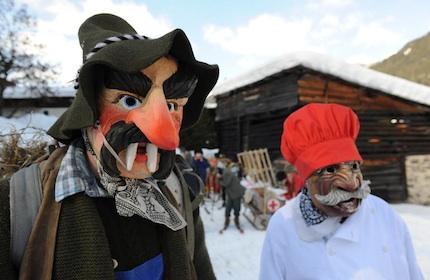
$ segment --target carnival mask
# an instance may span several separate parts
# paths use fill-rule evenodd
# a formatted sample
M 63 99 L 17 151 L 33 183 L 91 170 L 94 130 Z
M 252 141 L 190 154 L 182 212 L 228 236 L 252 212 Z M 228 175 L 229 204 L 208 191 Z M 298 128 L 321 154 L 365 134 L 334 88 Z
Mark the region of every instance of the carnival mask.
M 337 164 L 326 167 L 317 171 L 306 181 L 306 185 L 309 191 L 313 204 L 324 213 L 329 216 L 335 216 L 348 217 L 356 211 L 361 202 L 370 192 L 369 181 L 363 181 L 363 177 L 360 168 L 360 161 L 352 161 Z
M 117 176 L 141 179 L 151 176 L 157 179 L 164 179 L 169 175 L 173 166 L 175 151 L 179 144 L 179 135 L 183 114 L 183 108 L 186 104 L 189 96 L 193 93 L 197 82 L 197 77 L 184 65 L 179 65 L 173 57 L 162 57 L 149 66 L 138 73 L 132 74 L 114 71 L 108 71 L 104 78 L 104 88 L 101 93 L 99 101 L 99 125 L 88 129 L 88 133 L 91 144 L 104 170 L 111 176 Z

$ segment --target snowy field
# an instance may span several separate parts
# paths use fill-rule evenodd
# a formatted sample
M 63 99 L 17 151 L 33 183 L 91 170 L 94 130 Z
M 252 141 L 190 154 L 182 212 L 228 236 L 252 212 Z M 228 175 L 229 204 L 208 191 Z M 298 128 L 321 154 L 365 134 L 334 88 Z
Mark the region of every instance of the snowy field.
M 212 213 L 208 214 L 202 206 L 200 212 L 205 226 L 207 246 L 214 268 L 217 278 L 221 280 L 247 280 L 258 279 L 259 267 L 259 259 L 265 235 L 265 231 L 257 231 L 241 214 L 241 223 L 246 233 L 242 234 L 234 227 L 231 220 L 230 228 L 222 234 L 218 234 L 224 223 L 224 208 L 218 209 L 221 205 L 219 201 L 213 208 L 211 204 L 206 204 L 207 209 Z M 423 273 L 425 279 L 430 280 L 430 207 L 408 204 L 393 204 L 394 209 L 398 212 L 408 225 L 411 234 L 415 249 L 417 258 Z

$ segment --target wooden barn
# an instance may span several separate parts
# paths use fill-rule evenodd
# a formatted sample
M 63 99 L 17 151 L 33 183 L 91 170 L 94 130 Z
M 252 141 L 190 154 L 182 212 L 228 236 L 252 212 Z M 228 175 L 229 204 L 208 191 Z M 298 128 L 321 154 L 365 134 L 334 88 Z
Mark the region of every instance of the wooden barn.
M 3 106 L 1 115 L 5 117 L 18 117 L 30 113 L 41 113 L 46 115 L 50 115 L 58 117 L 70 106 L 74 98 L 75 90 L 71 87 L 69 88 L 58 88 L 54 89 L 55 95 L 51 96 L 31 96 L 22 89 L 12 89 L 6 92 L 2 100 Z
M 430 154 L 430 87 L 421 85 L 357 65 L 353 65 L 315 53 L 296 53 L 277 60 L 237 78 L 218 85 L 211 94 L 216 100 L 216 123 L 220 152 L 234 159 L 238 152 L 267 147 L 272 161 L 281 157 L 279 147 L 283 121 L 295 107 L 312 102 L 325 103 L 336 103 L 350 106 L 358 115 L 362 123 L 358 141 L 358 147 L 364 159 L 363 173 L 372 183 L 372 192 L 390 201 L 404 201 L 409 194 L 406 185 L 405 162 L 406 156 Z

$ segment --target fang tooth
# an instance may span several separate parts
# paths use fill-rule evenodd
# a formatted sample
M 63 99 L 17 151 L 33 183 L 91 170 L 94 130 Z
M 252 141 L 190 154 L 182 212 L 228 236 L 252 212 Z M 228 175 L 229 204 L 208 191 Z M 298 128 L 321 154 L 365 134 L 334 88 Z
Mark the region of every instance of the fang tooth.
M 138 143 L 131 143 L 133 144 L 129 144 L 126 151 L 126 168 L 129 172 L 132 168 L 136 157 L 138 147 Z
M 147 160 L 147 165 L 149 172 L 153 173 L 154 172 L 156 171 L 157 167 L 157 159 L 158 147 L 153 144 L 149 143 L 148 142 L 146 146 Z

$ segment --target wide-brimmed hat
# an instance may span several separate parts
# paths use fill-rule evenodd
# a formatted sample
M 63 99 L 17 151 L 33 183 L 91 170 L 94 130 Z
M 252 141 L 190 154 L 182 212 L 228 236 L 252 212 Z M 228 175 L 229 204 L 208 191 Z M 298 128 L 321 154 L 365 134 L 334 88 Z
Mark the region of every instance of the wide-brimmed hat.
M 81 129 L 95 124 L 98 118 L 97 103 L 97 95 L 100 90 L 96 82 L 101 66 L 106 66 L 115 70 L 131 73 L 135 73 L 149 66 L 163 56 L 171 55 L 181 63 L 187 64 L 191 70 L 198 76 L 198 82 L 194 92 L 190 97 L 184 109 L 182 128 L 188 128 L 198 121 L 205 100 L 210 91 L 214 86 L 218 78 L 219 70 L 217 65 L 210 65 L 196 60 L 193 53 L 190 42 L 182 30 L 176 29 L 159 38 L 153 39 L 140 35 L 122 18 L 109 14 L 98 14 L 87 19 L 81 26 L 78 33 L 79 39 L 83 52 L 83 64 L 80 69 L 77 81 L 79 86 L 73 103 L 49 130 L 48 134 L 59 141 L 66 144 L 81 134 Z

